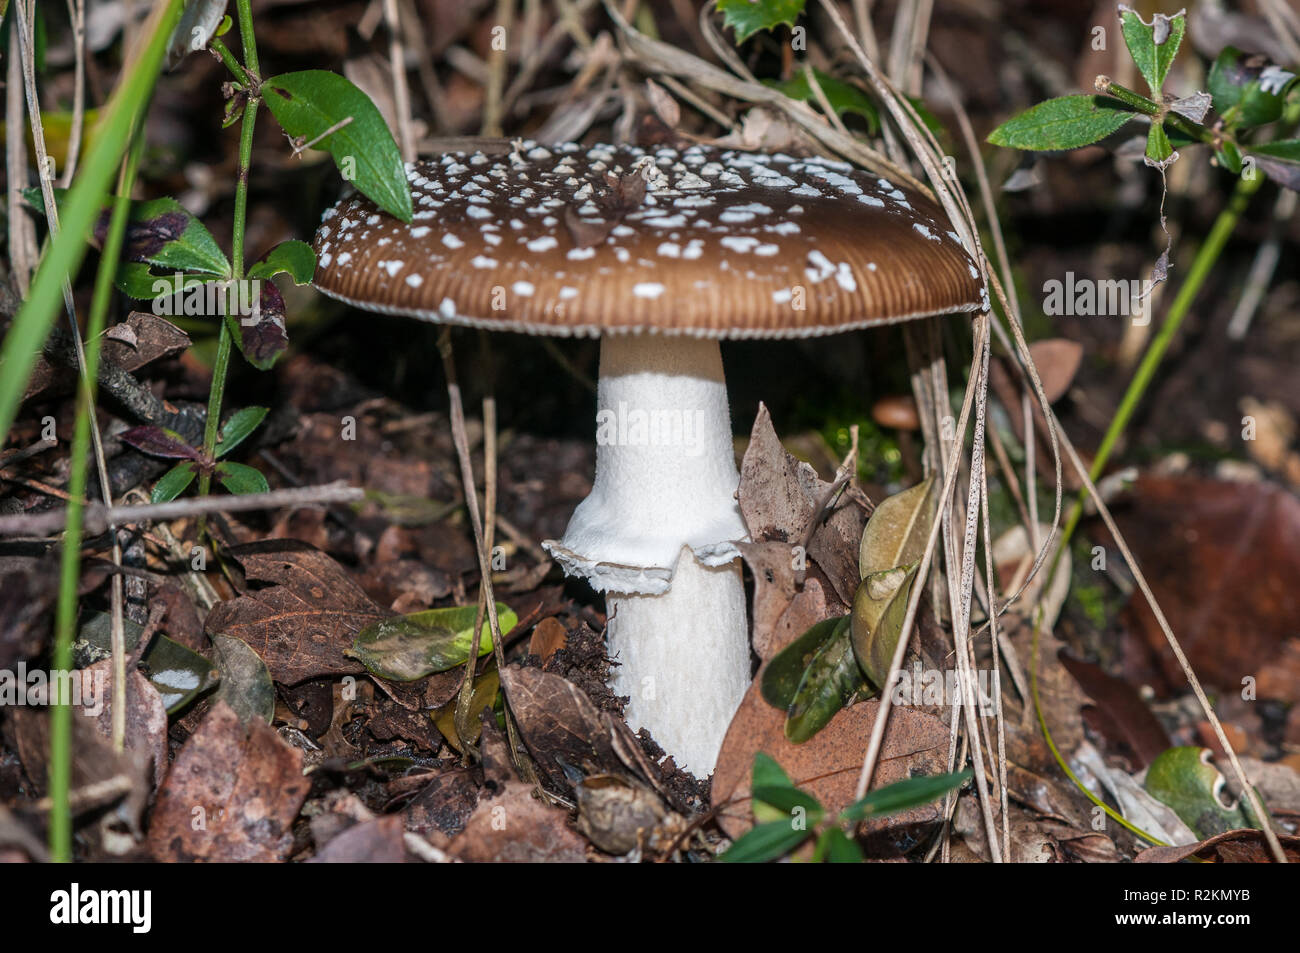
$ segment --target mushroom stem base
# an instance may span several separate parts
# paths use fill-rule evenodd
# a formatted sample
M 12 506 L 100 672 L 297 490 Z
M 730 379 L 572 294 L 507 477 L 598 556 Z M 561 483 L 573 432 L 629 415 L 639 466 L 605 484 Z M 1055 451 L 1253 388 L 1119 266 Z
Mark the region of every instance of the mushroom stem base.
M 632 729 L 647 728 L 661 747 L 675 758 L 677 766 L 703 778 L 712 773 L 727 729 L 751 681 L 745 596 L 739 559 L 714 568 L 700 564 L 689 548 L 682 548 L 669 591 L 659 595 L 608 593 L 607 598 L 609 654 L 619 663 L 611 685 L 616 694 L 630 696 L 625 715 Z

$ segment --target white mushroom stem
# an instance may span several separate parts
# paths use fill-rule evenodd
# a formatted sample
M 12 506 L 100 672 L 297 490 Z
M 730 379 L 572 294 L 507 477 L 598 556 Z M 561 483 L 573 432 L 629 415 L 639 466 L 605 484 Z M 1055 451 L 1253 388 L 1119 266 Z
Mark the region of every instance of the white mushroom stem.
M 632 729 L 645 727 L 679 766 L 703 778 L 712 773 L 726 732 L 750 682 L 750 657 L 744 591 L 739 560 L 711 568 L 698 562 L 689 548 L 683 547 L 669 591 L 661 595 L 607 594 L 607 634 L 609 654 L 619 663 L 612 681 L 613 691 L 630 699 L 624 713 Z
M 620 664 L 614 687 L 631 698 L 626 713 L 632 728 L 646 727 L 678 764 L 703 777 L 712 772 L 724 733 L 750 680 L 747 619 L 736 542 L 747 535 L 735 498 L 738 481 L 720 350 L 715 340 L 657 335 L 607 335 L 602 341 L 598 391 L 596 474 L 592 493 L 577 507 L 562 541 L 546 545 L 569 574 L 585 576 L 596 589 L 608 592 L 610 652 Z

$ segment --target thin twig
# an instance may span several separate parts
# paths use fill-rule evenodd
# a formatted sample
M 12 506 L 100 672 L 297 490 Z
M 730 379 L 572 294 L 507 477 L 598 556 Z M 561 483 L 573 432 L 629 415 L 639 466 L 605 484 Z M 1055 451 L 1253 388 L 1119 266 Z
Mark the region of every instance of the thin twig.
M 84 520 L 85 530 L 92 535 L 106 531 L 111 526 L 125 526 L 143 522 L 169 520 L 204 514 L 242 512 L 310 504 L 327 504 L 357 502 L 365 499 L 365 490 L 337 482 L 318 486 L 275 490 L 265 493 L 236 496 L 196 497 L 157 504 L 107 507 L 97 503 L 87 503 Z M 66 511 L 61 509 L 47 512 L 0 517 L 0 537 L 46 537 L 61 528 L 66 518 Z
M 405 66 L 405 52 L 402 40 L 403 35 L 396 0 L 383 0 L 384 17 L 390 34 L 389 56 L 394 95 L 394 105 L 397 117 L 399 140 L 403 161 L 410 162 L 416 158 L 416 150 L 410 112 L 410 99 Z
M 502 135 L 502 108 L 508 59 L 509 39 L 514 17 L 514 0 L 497 0 L 493 30 L 494 37 L 488 59 L 488 68 L 481 129 L 481 134 L 488 136 Z M 500 43 L 495 35 L 497 30 L 502 31 Z
M 66 0 L 72 29 L 72 41 L 74 53 L 74 82 L 73 107 L 64 168 L 60 180 L 61 187 L 66 188 L 70 186 L 77 166 L 84 128 L 86 44 L 85 39 L 85 0 Z
M 504 670 L 501 629 L 492 588 L 490 558 L 484 524 L 479 508 L 476 488 L 465 425 L 462 399 L 456 371 L 449 327 L 444 326 L 439 334 L 438 345 L 447 379 L 452 435 L 460 466 L 463 490 L 475 539 L 482 589 L 499 670 Z M 514 721 L 507 710 L 506 725 L 511 758 L 525 780 L 530 780 L 531 769 L 524 760 Z

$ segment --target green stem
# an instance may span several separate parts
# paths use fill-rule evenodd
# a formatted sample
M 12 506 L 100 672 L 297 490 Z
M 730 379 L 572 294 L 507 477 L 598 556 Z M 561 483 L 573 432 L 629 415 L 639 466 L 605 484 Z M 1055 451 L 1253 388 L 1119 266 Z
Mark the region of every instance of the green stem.
M 1102 440 L 1089 473 L 1094 483 L 1104 470 L 1114 449 L 1142 399 L 1168 348 L 1190 309 L 1206 278 L 1212 270 L 1251 197 L 1263 183 L 1265 177 L 1258 171 L 1250 178 L 1240 178 L 1225 208 L 1220 212 L 1204 242 L 1199 249 L 1159 331 L 1145 353 Z M 1065 550 L 1082 514 L 1084 495 L 1082 491 L 1069 512 L 1057 560 Z
M 256 118 L 259 100 L 250 89 L 250 96 L 245 104 L 243 113 L 232 231 L 232 277 L 237 282 L 244 278 L 244 253 L 249 179 Z M 228 373 L 233 341 L 232 321 L 238 321 L 238 316 L 222 315 L 205 424 L 203 450 L 208 459 L 214 459 L 225 385 Z M 257 75 L 259 68 L 249 0 L 238 0 L 238 14 L 245 65 L 248 72 Z M 198 477 L 198 493 L 202 497 L 210 492 L 212 475 L 205 470 Z
M 1100 92 L 1113 97 L 1117 99 L 1134 109 L 1148 116 L 1157 116 L 1161 111 L 1161 106 L 1155 102 L 1119 84 L 1115 83 L 1105 76 L 1098 76 L 1095 83 L 1095 88 Z
M 141 123 L 137 122 L 119 178 L 108 229 L 96 277 L 85 345 L 85 377 L 81 384 L 83 399 L 79 404 L 71 447 L 67 518 L 60 562 L 60 578 L 51 664 L 52 672 L 67 672 L 73 668 L 73 643 L 78 611 L 78 588 L 83 516 L 90 450 L 91 414 L 95 406 L 102 339 L 113 288 L 113 278 L 121 251 L 132 191 L 145 139 Z M 52 806 L 48 830 L 50 855 L 55 862 L 69 862 L 72 858 L 72 828 L 69 802 L 72 753 L 72 701 L 59 691 L 51 710 L 48 785 Z M 148 107 L 146 102 L 139 115 L 143 116 Z
M 1105 76 L 1098 76 L 1094 86 L 1098 91 L 1117 99 L 1131 108 L 1152 118 L 1152 122 L 1161 122 L 1200 142 L 1219 148 L 1223 140 L 1230 137 L 1225 134 L 1193 121 L 1119 84 L 1115 83 Z
M 256 76 L 250 74 L 236 59 L 229 49 L 219 38 L 213 37 L 210 41 L 209 46 L 218 56 L 221 61 L 235 77 L 246 89 L 255 92 L 260 81 Z

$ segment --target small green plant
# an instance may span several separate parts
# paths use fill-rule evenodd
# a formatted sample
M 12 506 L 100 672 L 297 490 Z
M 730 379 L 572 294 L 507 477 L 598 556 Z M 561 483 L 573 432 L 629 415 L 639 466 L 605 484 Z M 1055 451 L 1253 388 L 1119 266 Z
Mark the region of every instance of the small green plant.
M 914 777 L 873 791 L 835 815 L 829 816 L 820 801 L 811 794 L 798 788 L 779 764 L 767 754 L 759 752 L 754 759 L 751 789 L 756 824 L 717 859 L 724 863 L 763 863 L 783 857 L 815 837 L 812 862 L 859 863 L 864 861 L 862 849 L 850 835 L 854 826 L 866 820 L 887 816 L 931 802 L 960 787 L 972 776 L 970 771 L 932 776 Z
M 254 467 L 221 459 L 243 442 L 262 421 L 268 412 L 266 408 L 248 407 L 232 415 L 220 429 L 219 442 L 214 454 L 209 455 L 203 449 L 190 446 L 177 434 L 164 428 L 149 425 L 132 428 L 120 434 L 120 439 L 140 451 L 153 456 L 181 461 L 158 480 L 151 495 L 152 503 L 168 502 L 179 496 L 199 476 L 215 477 L 230 493 L 240 495 L 269 492 L 269 487 L 264 476 Z
M 1099 75 L 1095 83 L 1098 95 L 1081 94 L 1062 96 L 1041 103 L 999 125 L 987 138 L 991 144 L 1034 151 L 1075 149 L 1099 142 L 1141 116 L 1148 120 L 1146 161 L 1161 168 L 1177 158 L 1176 147 L 1200 143 L 1211 146 L 1218 164 L 1235 174 L 1254 176 L 1256 169 L 1285 187 L 1300 190 L 1300 140 L 1280 138 L 1264 129 L 1285 118 L 1284 126 L 1294 123 L 1298 106 L 1294 94 L 1297 89 L 1297 75 L 1264 59 L 1227 46 L 1212 64 L 1208 78 L 1209 91 L 1178 97 L 1166 94 L 1163 87 L 1183 39 L 1187 20 L 1183 12 L 1170 17 L 1157 13 L 1148 25 L 1134 10 L 1120 6 L 1120 22 L 1127 49 L 1147 85 L 1150 98 Z M 1211 123 L 1204 122 L 1212 107 L 1216 117 Z
M 1144 161 L 1162 171 L 1178 157 L 1177 146 L 1208 144 L 1218 165 L 1239 177 L 1232 193 L 1195 256 L 1157 334 L 1153 338 L 1095 454 L 1089 476 L 1098 480 L 1177 331 L 1255 192 L 1269 179 L 1291 190 L 1300 190 L 1300 140 L 1293 137 L 1300 114 L 1300 87 L 1295 70 L 1270 63 L 1262 56 L 1225 46 L 1208 70 L 1208 90 L 1179 98 L 1166 94 L 1163 87 L 1182 42 L 1186 24 L 1185 14 L 1155 15 L 1148 25 L 1133 10 L 1120 5 L 1120 20 L 1126 47 L 1152 94 L 1150 99 L 1099 75 L 1095 85 L 1100 95 L 1074 95 L 1048 100 L 1001 124 L 987 138 L 992 144 L 1033 151 L 1073 149 L 1099 142 L 1132 120 L 1145 119 L 1149 124 Z M 1063 539 L 1067 545 L 1083 511 L 1081 496 L 1067 515 Z M 1168 248 L 1156 263 L 1153 280 L 1164 281 L 1168 268 Z
M 70 669 L 77 616 L 82 520 L 99 349 L 114 286 L 133 298 L 152 300 L 159 314 L 172 302 L 192 294 L 221 305 L 201 311 L 219 318 L 217 346 L 202 444 L 198 449 L 158 428 L 137 430 L 133 437 L 159 455 L 180 461 L 155 487 L 154 500 L 172 499 L 197 479 L 199 494 L 208 493 L 213 477 L 233 493 L 265 491 L 266 479 L 254 468 L 220 459 L 259 424 L 266 411 L 251 407 L 220 423 L 231 352 L 236 345 L 255 368 L 270 368 L 287 347 L 283 301 L 271 278 L 286 273 L 299 285 L 310 281 L 316 264 L 309 245 L 286 241 L 246 268 L 245 243 L 249 174 L 257 109 L 263 101 L 288 135 L 295 155 L 311 147 L 331 152 L 343 177 L 395 216 L 410 221 L 411 204 L 400 152 L 374 104 L 350 82 L 329 72 L 309 71 L 261 79 L 250 0 L 236 0 L 242 62 L 219 39 L 233 26 L 224 0 L 166 0 L 154 5 L 141 31 L 141 41 L 99 116 L 94 139 L 67 191 L 46 196 L 57 210 L 60 228 L 52 233 L 22 306 L 11 322 L 0 349 L 0 444 L 8 436 L 36 360 L 89 247 L 100 249 L 85 352 L 87 372 L 74 432 L 52 664 L 58 670 Z M 214 52 L 232 73 L 223 125 L 241 124 L 229 258 L 209 231 L 173 199 L 130 202 L 144 141 L 143 130 L 152 95 L 164 65 L 175 66 L 187 53 Z M 65 703 L 54 705 L 51 722 L 49 842 L 53 860 L 71 860 L 71 711 Z M 38 45 L 25 29 L 19 33 L 28 57 Z M 231 299 L 250 302 L 247 308 L 229 308 Z M 46 210 L 44 201 L 29 197 L 33 205 Z

